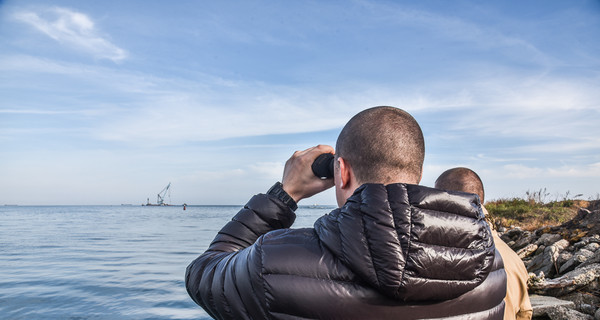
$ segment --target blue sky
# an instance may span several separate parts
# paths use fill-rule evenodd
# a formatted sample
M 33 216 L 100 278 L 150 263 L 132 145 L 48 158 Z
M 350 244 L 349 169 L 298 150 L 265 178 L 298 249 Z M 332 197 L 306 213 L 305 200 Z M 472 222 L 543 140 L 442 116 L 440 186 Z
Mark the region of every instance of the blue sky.
M 391 105 L 405 109 L 420 122 L 427 142 L 423 184 L 431 186 L 439 174 L 450 167 L 467 166 L 478 172 L 484 181 L 488 199 L 523 195 L 546 187 L 550 200 L 580 193 L 583 200 L 600 196 L 600 1 L 204 1 L 0 1 L 0 204 L 141 204 L 172 182 L 172 204 L 243 204 L 255 193 L 264 192 L 281 176 L 284 163 L 293 152 L 318 144 L 333 144 L 344 123 L 360 110 L 377 105 Z M 330 190 L 300 203 L 335 204 L 334 194 Z

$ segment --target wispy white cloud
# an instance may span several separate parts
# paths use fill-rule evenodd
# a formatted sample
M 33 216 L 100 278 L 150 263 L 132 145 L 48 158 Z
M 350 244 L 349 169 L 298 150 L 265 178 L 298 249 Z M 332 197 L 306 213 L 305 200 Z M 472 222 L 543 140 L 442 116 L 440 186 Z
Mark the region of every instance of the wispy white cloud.
M 502 174 L 510 178 L 521 179 L 526 179 L 538 177 L 542 175 L 546 170 L 538 167 L 531 167 L 519 164 L 510 164 L 502 166 L 502 171 L 501 169 Z
M 121 61 L 127 57 L 127 52 L 123 49 L 112 43 L 95 25 L 94 21 L 84 13 L 78 12 L 70 9 L 57 7 L 52 7 L 36 11 L 19 11 L 14 14 L 14 18 L 30 25 L 56 41 L 66 46 L 90 53 L 96 58 L 107 59 L 112 60 L 116 62 Z
M 82 67 L 77 67 L 73 64 L 47 59 L 34 57 L 29 55 L 0 55 L 0 69 L 6 73 L 9 72 L 21 72 L 42 73 L 59 74 L 57 75 L 66 74 L 81 73 Z
M 179 92 L 171 92 L 159 97 L 154 96 L 152 100 L 137 106 L 134 113 L 129 111 L 119 115 L 118 119 L 102 124 L 98 129 L 98 138 L 108 140 L 165 145 L 181 142 L 218 140 L 228 138 L 275 134 L 286 134 L 326 130 L 342 126 L 349 117 L 336 114 L 336 110 L 341 110 L 353 104 L 343 104 L 330 97 L 326 97 L 318 102 L 307 92 L 301 94 L 290 88 L 280 88 L 277 93 L 267 93 L 264 88 L 249 86 L 231 93 L 233 97 L 221 102 L 215 102 L 205 96 Z M 260 97 L 252 96 L 252 89 L 255 89 L 254 93 L 262 92 Z M 361 109 L 358 104 L 351 109 Z M 331 108 L 327 110 L 324 106 Z
M 535 161 L 536 159 L 532 157 L 515 158 L 505 157 L 492 156 L 488 154 L 484 154 L 482 153 L 476 155 L 469 158 L 468 159 L 470 160 L 484 162 L 498 163 L 502 163 L 511 162 L 511 163 L 518 162 L 524 162 Z M 528 154 L 526 153 L 521 153 L 524 154 Z
M 583 178 L 600 177 L 600 163 L 593 163 L 588 165 L 576 166 L 565 165 L 556 167 L 545 167 L 529 166 L 518 164 L 511 164 L 502 166 L 502 170 L 498 170 L 503 175 L 510 178 L 521 179 L 531 179 L 543 177 L 552 179 L 561 178 Z
M 548 173 L 550 177 L 564 178 L 568 177 L 569 178 L 583 178 L 600 177 L 600 162 L 596 162 L 585 166 L 579 167 L 567 166 L 563 166 L 556 168 L 549 168 Z
M 490 137 L 501 137 L 505 140 L 520 139 L 519 146 L 523 150 L 532 147 L 541 151 L 544 147 L 548 151 L 570 150 L 591 147 L 600 147 L 597 137 L 600 136 L 600 127 L 595 124 L 600 117 L 600 91 L 597 90 L 598 82 L 588 77 L 571 78 L 548 74 L 541 76 L 537 74 L 526 74 L 522 72 L 515 71 L 499 74 L 495 77 L 484 77 L 484 75 L 474 75 L 464 80 L 447 83 L 433 83 L 423 95 L 420 104 L 424 106 L 420 109 L 434 117 L 436 111 L 444 112 L 447 117 L 443 129 L 445 136 L 451 136 L 457 139 L 470 137 L 464 135 L 473 135 Z M 449 103 L 444 104 L 440 97 L 444 97 Z M 523 147 L 523 141 L 533 141 L 527 144 Z M 552 142 L 539 141 L 552 139 Z
M 474 132 L 490 136 L 501 136 L 505 139 L 560 136 L 577 140 L 556 141 L 551 145 L 539 143 L 525 148 L 556 150 L 593 147 L 600 133 L 597 124 L 600 96 L 595 86 L 583 79 L 568 81 L 547 74 L 541 80 L 515 73 L 481 81 L 477 80 L 480 76 L 452 82 L 432 82 L 426 86 L 414 84 L 404 86 L 376 83 L 338 84 L 327 87 L 296 87 L 250 81 L 225 79 L 200 73 L 194 80 L 175 78 L 165 78 L 154 75 L 95 66 L 89 66 L 24 56 L 0 56 L 0 69 L 7 73 L 29 74 L 33 80 L 36 74 L 44 73 L 60 75 L 55 81 L 63 83 L 61 88 L 79 88 L 96 91 L 99 99 L 65 105 L 50 110 L 24 104 L 21 108 L 0 106 L 1 113 L 75 113 L 99 116 L 89 128 L 91 135 L 101 140 L 119 141 L 140 144 L 164 145 L 238 137 L 274 134 L 309 132 L 339 128 L 357 111 L 375 105 L 394 105 L 408 110 L 424 123 L 429 122 L 429 116 L 439 119 L 438 112 L 443 112 L 450 117 L 444 124 L 443 134 L 456 140 L 465 139 Z M 113 104 L 105 98 L 116 96 L 123 102 Z M 528 158 L 513 154 L 511 158 Z M 44 105 L 52 105 L 51 101 L 45 101 Z
M 473 48 L 491 49 L 496 48 L 511 49 L 502 51 L 502 54 L 510 56 L 517 55 L 520 61 L 526 60 L 538 64 L 546 65 L 558 63 L 557 61 L 538 48 L 531 41 L 501 32 L 490 25 L 485 25 L 467 20 L 458 15 L 444 14 L 416 9 L 412 7 L 393 3 L 387 3 L 368 1 L 356 1 L 371 12 L 367 15 L 393 25 L 405 25 L 412 28 L 416 27 L 430 31 L 433 37 L 439 37 L 448 42 L 463 42 Z M 464 11 L 471 11 L 476 7 L 472 5 L 470 9 Z
M 284 167 L 284 163 L 280 162 L 260 162 L 253 164 L 249 165 L 249 169 L 256 174 L 267 178 L 273 180 L 280 180 Z
M 92 110 L 59 110 L 37 109 L 24 109 L 16 108 L 10 109 L 0 109 L 0 114 L 28 115 L 67 115 L 71 114 L 88 115 L 97 115 L 99 112 Z
M 404 108 L 417 116 L 422 112 L 433 115 L 438 111 L 451 113 L 455 110 L 455 118 L 445 130 L 449 134 L 455 134 L 457 139 L 466 138 L 474 132 L 491 136 L 502 136 L 506 139 L 564 137 L 576 140 L 555 141 L 552 146 L 537 144 L 537 148 L 551 147 L 555 150 L 593 147 L 597 140 L 592 137 L 600 135 L 600 129 L 594 124 L 598 116 L 598 105 L 593 101 L 600 101 L 600 96 L 592 86 L 576 81 L 566 84 L 551 77 L 546 78 L 547 85 L 510 88 L 511 77 L 505 77 L 480 88 L 476 83 L 468 89 L 459 89 L 452 93 L 450 87 L 430 91 L 413 93 L 410 88 L 398 90 L 394 85 L 368 84 L 359 88 L 351 86 L 332 88 L 332 90 L 297 88 L 240 81 L 228 89 L 230 98 L 218 97 L 217 91 L 222 89 L 207 84 L 198 95 L 184 88 L 191 84 L 180 86 L 159 85 L 162 90 L 145 92 L 153 99 L 140 104 L 135 114 L 126 115 L 101 129 L 103 138 L 111 140 L 134 141 L 151 137 L 155 141 L 192 140 L 216 140 L 224 138 L 259 135 L 307 132 L 339 128 L 355 113 L 364 108 L 376 105 L 393 105 Z M 456 88 L 464 88 L 470 85 L 457 83 Z M 503 93 L 502 87 L 511 93 Z
M 547 153 L 553 153 L 574 154 L 578 152 L 600 152 L 600 138 L 593 137 L 593 134 L 580 134 L 581 138 L 575 141 L 571 140 L 560 142 L 555 141 L 534 143 L 511 147 L 506 150 L 507 152 L 515 154 L 536 154 L 542 159 Z M 573 132 L 572 135 L 577 135 L 577 132 Z

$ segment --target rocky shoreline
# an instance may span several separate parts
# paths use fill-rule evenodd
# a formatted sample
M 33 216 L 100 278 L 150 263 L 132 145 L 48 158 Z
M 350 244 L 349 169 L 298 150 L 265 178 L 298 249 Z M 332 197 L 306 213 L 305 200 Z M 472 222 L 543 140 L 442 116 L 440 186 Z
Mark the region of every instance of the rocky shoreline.
M 594 201 L 586 208 L 580 208 L 573 219 L 559 226 L 546 226 L 533 231 L 527 231 L 517 227 L 508 230 L 498 229 L 500 236 L 519 256 L 523 261 L 529 273 L 528 288 L 534 308 L 534 319 L 583 319 L 600 320 L 600 201 Z

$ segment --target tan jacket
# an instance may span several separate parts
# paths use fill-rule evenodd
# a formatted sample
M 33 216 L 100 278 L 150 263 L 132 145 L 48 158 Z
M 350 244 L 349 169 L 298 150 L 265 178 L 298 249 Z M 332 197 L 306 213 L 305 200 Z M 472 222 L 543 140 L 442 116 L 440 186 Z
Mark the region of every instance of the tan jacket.
M 528 273 L 522 261 L 518 256 L 498 235 L 496 231 L 492 231 L 496 249 L 499 251 L 504 263 L 505 272 L 507 273 L 507 293 L 505 299 L 505 307 L 504 320 L 527 320 L 532 318 L 532 308 L 528 294 L 527 285 Z

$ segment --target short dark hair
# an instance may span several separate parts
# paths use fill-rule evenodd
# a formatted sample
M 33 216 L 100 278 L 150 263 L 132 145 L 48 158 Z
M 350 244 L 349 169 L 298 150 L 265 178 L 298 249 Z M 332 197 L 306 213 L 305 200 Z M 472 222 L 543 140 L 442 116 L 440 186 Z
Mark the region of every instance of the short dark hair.
M 439 176 L 435 182 L 435 188 L 453 191 L 460 191 L 477 194 L 480 198 L 480 202 L 484 204 L 484 189 L 483 184 L 480 178 L 473 170 L 463 167 L 457 167 L 445 171 Z
M 405 111 L 394 107 L 380 106 L 364 110 L 351 118 L 342 130 L 337 140 L 336 147 L 336 156 L 341 157 L 347 161 L 352 168 L 358 183 L 388 183 L 395 182 L 399 179 L 410 179 L 418 183 L 421 177 L 425 151 L 423 134 L 419 125 L 413 117 Z

